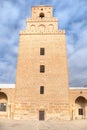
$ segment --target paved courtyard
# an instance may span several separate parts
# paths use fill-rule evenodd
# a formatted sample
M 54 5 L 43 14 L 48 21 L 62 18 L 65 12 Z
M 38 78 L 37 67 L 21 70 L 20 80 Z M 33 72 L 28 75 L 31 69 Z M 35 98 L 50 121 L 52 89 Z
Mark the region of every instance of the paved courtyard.
M 0 130 L 87 130 L 87 120 L 83 120 L 67 121 L 43 121 L 45 122 L 41 121 L 36 121 L 26 120 L 22 121 L 24 120 L 20 121 L 14 120 L 15 121 L 11 120 L 0 120 Z

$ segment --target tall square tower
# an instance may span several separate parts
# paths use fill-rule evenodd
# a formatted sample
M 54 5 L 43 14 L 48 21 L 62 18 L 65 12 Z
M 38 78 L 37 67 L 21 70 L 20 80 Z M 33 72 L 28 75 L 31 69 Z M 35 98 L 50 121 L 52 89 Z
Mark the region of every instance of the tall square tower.
M 52 16 L 52 6 L 35 6 L 33 7 L 32 8 L 32 17 L 27 19 L 26 22 L 26 30 L 20 32 L 19 48 L 18 57 L 17 69 L 16 78 L 16 85 L 15 110 L 14 117 L 17 118 L 24 118 L 22 119 L 30 118 L 42 120 L 53 119 L 69 119 L 69 109 L 68 88 L 68 69 L 67 65 L 66 46 L 66 40 L 65 31 L 63 30 L 58 30 L 58 19 Z

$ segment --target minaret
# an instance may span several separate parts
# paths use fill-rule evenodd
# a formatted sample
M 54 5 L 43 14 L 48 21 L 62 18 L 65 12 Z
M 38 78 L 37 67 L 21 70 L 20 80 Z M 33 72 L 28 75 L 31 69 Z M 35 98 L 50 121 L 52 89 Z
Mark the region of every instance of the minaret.
M 66 40 L 65 31 L 63 30 L 59 30 L 58 27 L 58 19 L 54 17 L 53 16 L 52 11 L 53 13 L 53 9 L 52 6 L 47 6 L 41 5 L 39 6 L 33 6 L 32 9 L 32 16 L 26 20 L 26 28 L 25 30 L 20 32 L 19 48 L 18 57 L 17 69 L 16 78 L 16 87 L 15 108 L 15 118 L 24 118 L 22 119 L 30 118 L 43 120 L 54 119 L 56 118 L 60 120 L 61 119 L 69 119 L 69 108 L 68 89 L 68 85 L 69 87 L 68 80 L 68 69 L 67 65 L 66 44 Z

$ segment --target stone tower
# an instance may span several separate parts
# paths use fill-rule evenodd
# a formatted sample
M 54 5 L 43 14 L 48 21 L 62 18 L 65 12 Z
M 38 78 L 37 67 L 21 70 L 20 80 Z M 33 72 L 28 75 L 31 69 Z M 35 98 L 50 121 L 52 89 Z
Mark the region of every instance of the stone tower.
M 40 6 L 36 6 L 32 7 L 32 16 L 26 20 L 26 30 L 20 32 L 19 48 L 18 57 L 17 69 L 16 78 L 16 86 L 15 109 L 14 118 L 17 119 L 17 118 L 24 119 L 35 119 L 39 120 L 58 119 L 69 119 L 69 109 L 68 84 L 68 70 L 67 66 L 66 45 L 66 40 L 65 31 L 63 30 L 58 30 L 58 19 L 54 17 L 53 18 L 52 10 L 53 10 L 52 6 L 46 6 L 42 5 Z

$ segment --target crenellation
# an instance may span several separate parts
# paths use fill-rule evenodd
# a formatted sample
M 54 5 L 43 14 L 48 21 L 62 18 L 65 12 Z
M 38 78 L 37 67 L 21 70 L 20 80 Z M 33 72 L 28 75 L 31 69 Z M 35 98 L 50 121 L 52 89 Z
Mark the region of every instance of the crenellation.
M 60 31 L 54 30 L 50 31 L 52 30 L 46 30 L 45 32 L 45 29 L 42 33 L 40 30 L 36 31 L 31 31 L 33 32 L 26 30 L 25 31 L 21 31 L 20 34 L 21 35 L 55 35 L 62 34 L 60 35 L 65 34 L 65 31 L 61 31 L 63 30 Z
M 41 19 L 37 18 L 27 18 L 26 23 L 27 24 L 28 23 L 32 24 L 32 22 L 36 23 L 41 22 L 58 22 L 58 19 L 55 17 L 51 17 L 53 18 L 45 18 Z

